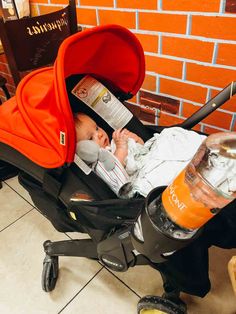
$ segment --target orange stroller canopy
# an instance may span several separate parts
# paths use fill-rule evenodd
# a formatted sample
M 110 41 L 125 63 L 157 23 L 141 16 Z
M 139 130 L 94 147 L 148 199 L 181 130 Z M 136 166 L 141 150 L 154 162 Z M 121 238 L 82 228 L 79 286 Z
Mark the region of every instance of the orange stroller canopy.
M 97 27 L 72 35 L 65 40 L 60 47 L 54 67 L 41 68 L 28 74 L 19 84 L 16 92 L 16 96 L 7 101 L 0 106 L 0 141 L 11 146 L 39 165 L 48 168 L 55 168 L 74 161 L 75 150 L 75 131 L 73 117 L 67 94 L 65 79 L 74 74 L 87 74 L 101 78 L 103 82 L 108 82 L 123 93 L 135 95 L 141 86 L 145 75 L 145 67 L 143 50 L 138 40 L 129 30 L 117 25 L 106 25 Z

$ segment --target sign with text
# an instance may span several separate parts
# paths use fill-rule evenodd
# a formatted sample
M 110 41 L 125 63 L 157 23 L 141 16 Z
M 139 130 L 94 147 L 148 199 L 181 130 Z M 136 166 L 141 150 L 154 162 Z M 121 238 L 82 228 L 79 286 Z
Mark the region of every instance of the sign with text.
M 70 28 L 68 6 L 66 8 L 47 14 L 29 18 L 24 18 L 5 22 L 5 26 L 8 38 L 10 38 L 13 53 L 19 70 L 24 71 L 37 67 L 43 66 L 51 63 L 55 60 L 59 46 L 64 39 L 71 34 Z M 24 49 L 19 49 L 19 47 L 24 47 Z
M 18 15 L 16 7 L 15 2 L 14 0 L 1 0 L 0 3 L 0 13 L 2 17 L 3 15 L 4 20 L 11 20 L 18 19 Z

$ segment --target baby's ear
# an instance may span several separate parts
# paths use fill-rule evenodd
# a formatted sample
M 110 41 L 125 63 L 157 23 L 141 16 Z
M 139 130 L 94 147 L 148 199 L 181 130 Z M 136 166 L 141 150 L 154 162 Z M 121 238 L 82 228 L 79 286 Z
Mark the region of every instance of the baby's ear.
M 99 156 L 99 152 L 100 148 L 98 144 L 91 140 L 81 140 L 83 141 L 79 141 L 76 146 L 76 153 L 81 159 L 90 164 L 95 162 L 98 161 Z

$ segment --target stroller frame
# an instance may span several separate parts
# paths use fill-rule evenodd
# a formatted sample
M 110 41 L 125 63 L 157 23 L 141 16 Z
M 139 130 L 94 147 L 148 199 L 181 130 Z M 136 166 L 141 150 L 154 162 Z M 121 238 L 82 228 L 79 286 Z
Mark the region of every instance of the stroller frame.
M 161 297 L 158 301 L 161 306 L 157 308 L 157 299 L 147 298 L 142 299 L 137 307 L 139 312 L 146 307 L 147 309 L 154 308 L 164 310 L 168 313 L 186 313 L 186 309 L 179 297 L 181 289 L 175 286 L 169 275 L 165 273 L 164 263 L 157 264 L 152 262 L 148 256 L 141 255 L 136 252 L 132 241 L 132 228 L 138 216 L 143 208 L 144 199 L 131 200 L 129 204 L 135 204 L 136 208 L 128 218 L 122 220 L 122 224 L 118 224 L 120 218 L 113 217 L 116 221 L 116 225 L 103 230 L 95 229 L 90 223 L 80 212 L 80 207 L 89 203 L 82 197 L 77 200 L 71 200 L 71 198 L 78 190 L 82 189 L 83 193 L 89 193 L 89 180 L 90 182 L 97 176 L 92 173 L 91 179 L 87 179 L 81 184 L 76 175 L 79 171 L 82 176 L 86 176 L 72 164 L 67 164 L 56 168 L 48 169 L 35 163 L 17 150 L 4 142 L 0 143 L 0 160 L 3 166 L 0 169 L 20 169 L 19 181 L 29 192 L 36 206 L 40 211 L 42 209 L 38 205 L 44 198 L 49 202 L 55 202 L 59 198 L 59 210 L 57 209 L 58 218 L 68 219 L 66 222 L 69 229 L 65 230 L 63 225 L 55 225 L 52 217 L 50 217 L 50 211 L 43 213 L 52 223 L 59 232 L 74 231 L 87 232 L 91 237 L 91 239 L 71 240 L 52 242 L 49 240 L 44 243 L 44 250 L 46 255 L 43 263 L 42 282 L 42 288 L 46 291 L 50 291 L 54 289 L 57 281 L 59 266 L 59 256 L 71 256 L 84 257 L 101 261 L 107 267 L 116 271 L 125 271 L 130 267 L 138 265 L 149 265 L 160 271 L 164 284 L 164 306 Z M 223 104 L 236 93 L 236 82 L 233 82 L 224 89 L 195 113 L 178 126 L 183 128 L 190 129 Z M 101 195 L 100 199 L 104 199 L 108 198 L 112 207 L 115 196 L 104 183 L 100 181 L 101 185 Z M 164 127 L 150 126 L 146 126 L 143 137 L 146 138 L 154 132 L 160 132 Z M 115 95 L 122 101 L 132 97 L 132 93 L 119 93 Z M 69 212 L 77 208 L 76 214 L 82 224 L 78 224 L 78 222 L 73 220 Z M 135 116 L 131 126 L 136 125 L 137 129 L 144 127 Z M 35 190 L 42 192 L 38 200 L 35 197 L 32 185 L 35 185 Z M 128 206 L 125 200 L 119 200 L 120 205 Z M 2 181 L 8 177 L 4 174 L 0 179 Z M 66 185 L 67 182 L 73 182 L 68 189 Z M 29 186 L 27 180 L 30 182 Z

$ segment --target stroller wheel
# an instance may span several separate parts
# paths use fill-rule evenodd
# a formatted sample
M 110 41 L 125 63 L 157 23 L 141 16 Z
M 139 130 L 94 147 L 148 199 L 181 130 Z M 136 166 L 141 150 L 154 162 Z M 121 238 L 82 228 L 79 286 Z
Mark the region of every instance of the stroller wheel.
M 43 263 L 43 267 L 41 283 L 42 283 L 42 288 L 45 292 L 49 292 L 53 290 L 55 287 L 57 280 L 59 271 L 57 270 L 59 269 L 58 256 L 50 256 L 46 254 L 46 256 Z
M 175 303 L 165 298 L 157 296 L 146 296 L 142 298 L 139 300 L 137 307 L 138 314 L 187 314 L 186 308 L 184 308 L 178 304 Z

